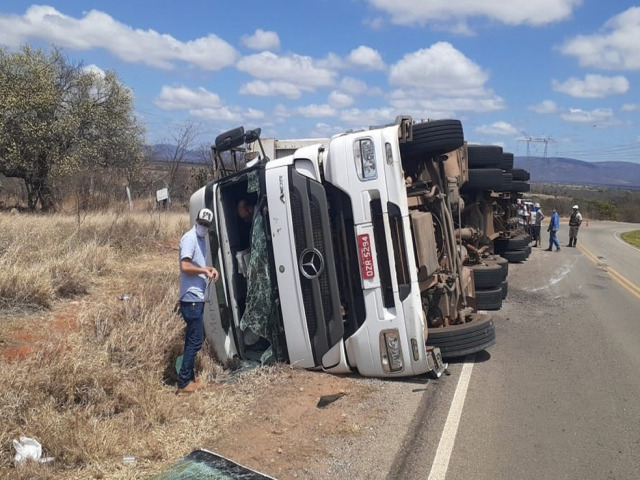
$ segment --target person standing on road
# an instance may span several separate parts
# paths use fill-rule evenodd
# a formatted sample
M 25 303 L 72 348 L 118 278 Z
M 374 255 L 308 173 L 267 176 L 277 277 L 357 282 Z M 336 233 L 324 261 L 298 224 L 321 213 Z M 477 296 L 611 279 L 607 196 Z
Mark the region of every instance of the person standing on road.
M 577 241 L 578 231 L 580 226 L 582 222 L 582 216 L 579 210 L 579 206 L 575 204 L 572 208 L 573 210 L 569 220 L 569 242 L 568 247 L 576 247 Z
M 535 242 L 534 247 L 541 247 L 541 234 L 540 236 L 541 228 L 541 221 L 545 218 L 543 213 L 541 209 L 540 203 L 536 203 L 534 206 L 532 236 Z
M 203 317 L 206 288 L 211 281 L 216 282 L 219 276 L 218 272 L 214 267 L 206 265 L 206 236 L 213 221 L 213 212 L 207 208 L 203 208 L 198 212 L 195 225 L 181 237 L 179 251 L 180 275 L 180 292 L 179 296 L 180 312 L 186 324 L 185 333 L 185 339 L 182 365 L 178 373 L 178 389 L 176 394 L 180 395 L 193 393 L 204 386 L 203 380 L 195 377 L 195 358 L 202 345 L 204 336 Z
M 557 237 L 557 233 L 559 229 L 559 218 L 556 207 L 553 207 L 553 213 L 547 230 L 550 234 L 549 239 L 549 248 L 545 251 L 551 251 L 554 244 L 557 252 L 561 250 Z

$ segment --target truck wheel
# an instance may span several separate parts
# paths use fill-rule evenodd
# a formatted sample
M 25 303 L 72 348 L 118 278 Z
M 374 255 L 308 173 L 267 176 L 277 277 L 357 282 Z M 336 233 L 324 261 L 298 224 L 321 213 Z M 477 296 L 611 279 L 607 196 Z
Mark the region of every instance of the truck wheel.
M 401 155 L 408 158 L 413 157 L 420 157 L 426 154 L 435 155 L 443 154 L 454 151 L 464 144 L 464 136 L 461 122 L 458 120 L 436 120 L 413 124 L 413 140 L 400 145 Z
M 507 278 L 508 274 L 509 267 L 509 263 L 508 260 L 500 256 L 496 255 L 494 255 L 491 260 L 497 264 L 500 265 L 503 270 L 503 280 Z
M 467 147 L 468 155 L 468 168 L 502 168 L 503 158 L 503 148 L 498 146 L 478 145 L 470 145 Z
M 495 328 L 492 319 L 487 316 L 475 315 L 471 321 L 464 324 L 437 328 L 429 328 L 426 344 L 429 346 L 439 347 L 443 358 L 452 358 L 459 357 L 481 351 L 495 344 Z
M 503 252 L 500 255 L 506 259 L 511 263 L 517 263 L 525 261 L 529 255 L 525 249 L 519 250 L 511 250 Z
M 511 191 L 513 178 L 512 177 L 512 173 L 503 171 L 502 176 L 502 182 L 499 190 L 497 191 L 503 192 L 507 192 Z
M 512 153 L 505 153 L 507 152 L 503 153 L 503 159 L 501 167 L 502 169 L 510 172 L 513 168 L 514 164 L 514 154 Z
M 508 292 L 508 280 L 505 279 L 502 283 L 501 285 L 502 291 L 502 300 L 506 299 Z
M 525 248 L 528 243 L 526 236 L 521 235 L 509 238 L 501 237 L 494 239 L 494 251 L 498 253 L 515 250 L 520 250 Z
M 476 297 L 476 306 L 478 310 L 499 310 L 502 305 L 502 287 L 500 281 L 496 287 L 488 289 L 476 289 L 475 293 Z
M 515 180 L 525 181 L 529 181 L 530 179 L 530 172 L 526 170 L 517 168 L 516 168 L 512 170 L 513 178 Z
M 500 190 L 503 181 L 502 174 L 502 170 L 498 169 L 488 168 L 479 169 L 468 169 L 468 182 L 463 186 L 467 189 L 484 190 Z
M 530 185 L 528 182 L 524 181 L 517 180 L 513 179 L 512 184 L 510 191 L 513 192 L 529 192 L 530 190 Z
M 503 267 L 491 261 L 486 262 L 488 263 L 482 264 L 470 265 L 474 275 L 474 283 L 476 288 L 492 288 L 498 286 L 502 282 L 504 274 Z

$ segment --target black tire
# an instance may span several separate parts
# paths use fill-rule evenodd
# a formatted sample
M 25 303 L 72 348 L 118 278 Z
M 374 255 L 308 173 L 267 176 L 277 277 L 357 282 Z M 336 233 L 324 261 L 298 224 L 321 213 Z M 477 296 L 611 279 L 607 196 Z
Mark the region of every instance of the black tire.
M 527 245 L 527 240 L 526 236 L 522 235 L 518 235 L 510 238 L 499 237 L 494 240 L 494 250 L 496 253 L 500 253 L 508 251 L 524 249 Z
M 476 297 L 476 308 L 479 310 L 499 310 L 502 305 L 502 287 L 500 282 L 496 287 L 489 289 L 476 289 L 475 293 Z
M 491 288 L 498 286 L 502 282 L 504 274 L 502 266 L 492 261 L 487 261 L 486 263 L 473 265 L 470 266 L 474 275 L 474 282 L 476 289 Z
M 508 260 L 500 256 L 496 255 L 491 259 L 497 264 L 500 265 L 503 270 L 503 280 L 507 278 L 508 274 L 509 267 L 509 263 Z
M 461 122 L 458 120 L 436 120 L 413 124 L 412 129 L 413 140 L 400 145 L 401 155 L 408 158 L 422 157 L 426 155 L 437 155 L 451 152 L 461 147 L 464 143 L 464 136 Z
M 503 158 L 503 148 L 498 146 L 478 145 L 468 145 L 467 149 L 468 155 L 468 166 L 470 169 L 475 168 L 502 168 Z
M 503 192 L 510 192 L 512 187 L 512 173 L 503 171 L 502 176 L 502 181 L 500 189 L 496 191 Z
M 530 179 L 530 172 L 527 172 L 529 171 L 522 169 L 516 168 L 512 170 L 513 178 L 514 180 L 525 181 L 529 181 Z
M 514 154 L 505 152 L 503 154 L 502 169 L 510 172 L 513 168 L 514 164 Z
M 479 190 L 497 190 L 501 188 L 502 182 L 502 170 L 498 169 L 493 169 L 486 168 L 482 169 L 468 169 L 468 181 L 465 185 L 465 188 Z
M 512 182 L 512 185 L 510 191 L 513 192 L 529 192 L 530 190 L 530 184 L 525 181 L 515 180 L 515 178 Z
M 501 253 L 501 256 L 508 260 L 511 263 L 517 263 L 525 261 L 529 255 L 525 249 L 520 250 L 512 250 L 506 251 Z
M 505 279 L 502 283 L 501 285 L 502 291 L 502 300 L 506 299 L 506 298 L 508 294 L 508 280 Z
M 440 348 L 441 352 L 443 358 L 453 358 L 463 356 L 481 351 L 495 344 L 496 340 L 495 329 L 492 319 L 487 316 L 476 316 L 473 320 L 464 324 L 438 328 L 429 328 L 426 345 Z

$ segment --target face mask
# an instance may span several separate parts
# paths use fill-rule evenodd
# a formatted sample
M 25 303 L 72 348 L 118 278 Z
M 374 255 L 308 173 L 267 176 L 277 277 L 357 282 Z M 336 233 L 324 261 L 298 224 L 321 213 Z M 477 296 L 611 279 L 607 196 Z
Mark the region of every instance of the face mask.
M 205 226 L 200 224 L 197 224 L 196 227 L 196 232 L 197 236 L 201 237 L 205 237 L 207 234 L 209 229 Z

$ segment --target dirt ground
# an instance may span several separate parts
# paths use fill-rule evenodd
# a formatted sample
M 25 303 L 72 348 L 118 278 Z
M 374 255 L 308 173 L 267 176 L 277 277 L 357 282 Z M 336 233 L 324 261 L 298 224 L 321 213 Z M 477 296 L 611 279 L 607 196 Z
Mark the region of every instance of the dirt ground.
M 275 368 L 260 391 L 252 392 L 253 399 L 243 415 L 236 419 L 226 428 L 211 437 L 211 441 L 201 445 L 193 445 L 193 449 L 202 448 L 218 453 L 232 460 L 282 480 L 298 478 L 310 479 L 357 478 L 384 479 L 402 440 L 396 432 L 406 431 L 402 422 L 407 422 L 420 397 L 412 392 L 429 380 L 423 378 L 395 382 L 363 378 L 356 375 L 340 376 L 308 371 L 284 365 Z M 29 315 L 29 320 L 15 316 L 3 325 L 3 332 L 0 336 L 0 359 L 11 362 L 31 354 L 34 340 L 47 335 L 50 330 L 64 331 L 76 328 L 75 316 L 85 302 L 91 302 L 91 292 L 87 297 L 57 305 L 51 311 Z M 233 383 L 243 381 L 241 377 L 214 374 L 208 378 L 206 388 L 194 395 L 204 397 L 223 397 Z M 141 459 L 132 477 L 143 478 L 145 472 L 157 472 L 157 465 L 144 465 Z M 156 253 L 173 265 L 177 251 L 166 247 Z M 126 280 L 119 278 L 109 290 L 113 293 L 127 291 Z M 158 388 L 172 394 L 176 387 L 159 383 Z M 182 401 L 186 408 L 198 400 L 186 396 Z M 318 406 L 322 397 L 329 397 L 327 406 Z M 178 456 L 165 464 L 179 460 Z M 103 478 L 110 478 L 106 471 Z

